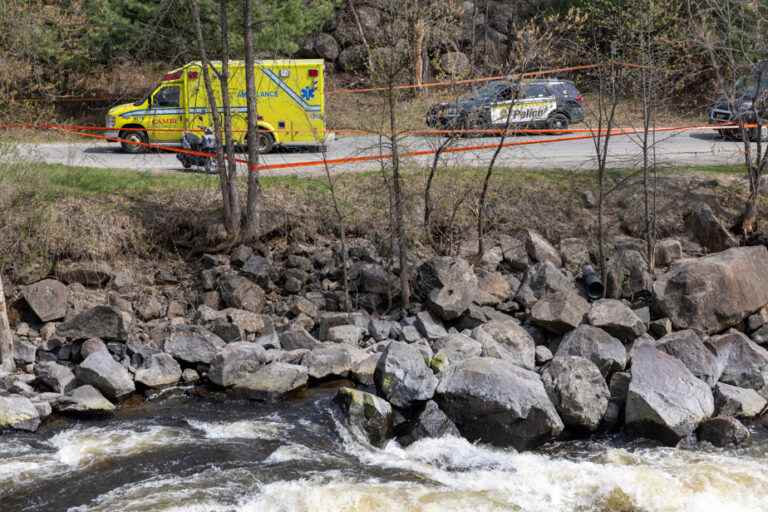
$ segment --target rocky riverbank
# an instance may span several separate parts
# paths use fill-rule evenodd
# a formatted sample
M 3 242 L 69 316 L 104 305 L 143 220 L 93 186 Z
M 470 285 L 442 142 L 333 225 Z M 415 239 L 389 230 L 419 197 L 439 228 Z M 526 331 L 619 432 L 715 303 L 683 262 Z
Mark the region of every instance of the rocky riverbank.
M 205 254 L 194 265 L 194 273 L 162 271 L 153 276 L 132 276 L 101 265 L 61 265 L 50 278 L 21 287 L 13 308 L 17 373 L 0 376 L 0 428 L 35 431 L 51 415 L 102 416 L 119 409 L 128 397 L 181 384 L 225 391 L 233 397 L 278 403 L 304 389 L 343 377 L 350 381 L 333 400 L 353 432 L 377 447 L 395 438 L 404 446 L 428 437 L 463 436 L 469 440 L 526 450 L 554 440 L 618 431 L 671 444 L 701 440 L 720 446 L 744 443 L 750 436 L 742 421 L 758 418 L 767 407 L 768 379 L 768 251 L 764 246 L 737 247 L 695 258 L 686 257 L 680 240 L 662 239 L 656 249 L 657 272 L 648 273 L 641 240 L 623 238 L 614 243 L 605 285 L 607 298 L 589 301 L 580 270 L 591 258 L 584 240 L 564 239 L 557 249 L 535 231 L 524 230 L 498 238 L 481 258 L 438 256 L 421 261 L 413 275 L 414 304 L 405 310 L 393 306 L 399 294 L 397 273 L 364 239 L 352 239 L 349 250 L 353 312 L 344 312 L 339 250 L 336 244 L 238 247 L 227 254 Z

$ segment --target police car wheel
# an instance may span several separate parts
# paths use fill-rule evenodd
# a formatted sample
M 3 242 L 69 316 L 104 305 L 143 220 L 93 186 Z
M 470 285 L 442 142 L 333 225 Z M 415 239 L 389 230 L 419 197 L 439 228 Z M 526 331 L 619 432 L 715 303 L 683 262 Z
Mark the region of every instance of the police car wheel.
M 145 131 L 125 131 L 119 133 L 119 138 L 125 140 L 125 142 L 121 142 L 121 146 L 124 152 L 131 154 L 136 154 L 146 152 L 146 147 L 141 144 L 147 144 L 147 136 Z
M 554 130 L 564 130 L 568 129 L 569 123 L 568 117 L 560 113 L 556 113 L 548 118 L 547 123 L 547 128 Z M 557 135 L 557 132 L 553 133 Z

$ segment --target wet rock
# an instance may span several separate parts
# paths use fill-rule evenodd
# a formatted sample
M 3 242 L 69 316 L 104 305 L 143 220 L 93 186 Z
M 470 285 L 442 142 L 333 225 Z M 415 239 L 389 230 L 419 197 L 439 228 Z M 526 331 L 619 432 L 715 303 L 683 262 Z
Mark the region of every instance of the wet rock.
M 406 434 L 398 438 L 399 443 L 403 446 L 407 446 L 419 440 L 427 438 L 438 438 L 449 436 L 460 437 L 461 435 L 457 427 L 439 407 L 436 402 L 429 400 L 425 405 L 423 409 L 410 427 Z
M 574 290 L 562 291 L 549 294 L 544 297 L 535 304 L 531 310 L 531 323 L 556 334 L 562 334 L 575 328 L 582 323 L 584 317 L 590 309 L 590 304 Z
M 9 395 L 7 396 L 0 396 L 0 431 L 8 428 L 33 432 L 37 430 L 41 422 L 40 416 L 37 409 L 30 399 L 20 395 Z
M 722 370 L 719 381 L 732 385 L 756 390 L 765 396 L 768 385 L 768 351 L 756 344 L 740 332 L 731 329 L 728 333 L 710 338 L 707 343 L 709 347 L 713 349 L 719 366 Z
M 416 316 L 415 326 L 421 335 L 427 339 L 430 340 L 438 339 L 447 335 L 447 331 L 439 321 L 435 318 L 432 315 L 429 311 L 421 311 Z
M 696 259 L 690 259 L 679 262 L 657 280 L 653 287 L 656 303 L 664 314 L 669 317 L 677 330 L 692 329 L 708 333 L 715 333 L 737 324 L 754 312 L 768 304 L 768 275 L 765 271 L 768 266 L 768 251 L 763 245 L 730 249 L 724 252 Z
M 115 410 L 115 406 L 108 400 L 94 387 L 90 385 L 83 385 L 73 390 L 69 393 L 53 403 L 53 408 L 57 411 L 64 413 L 109 413 Z
M 270 361 L 270 357 L 262 347 L 248 342 L 238 342 L 228 344 L 215 355 L 211 362 L 208 377 L 211 382 L 222 387 L 231 387 L 246 379 L 248 375 L 254 373 Z
M 503 359 L 519 366 L 530 369 L 535 369 L 535 342 L 529 333 L 514 320 L 500 322 L 496 321 L 489 322 L 475 329 L 472 333 L 472 337 L 483 345 L 483 356 Z
M 479 441 L 501 446 L 512 446 L 519 450 L 530 449 L 556 437 L 562 432 L 564 426 L 548 396 L 538 374 L 502 360 L 481 357 L 468 359 L 450 367 L 438 386 L 435 399 L 439 406 L 454 423 L 462 434 L 472 441 Z
M 431 370 L 427 365 L 423 356 L 419 349 L 411 345 L 399 342 L 392 342 L 384 351 L 378 363 L 374 376 L 374 380 L 379 391 L 387 400 L 397 407 L 406 408 L 411 407 L 414 403 L 431 399 L 434 394 L 438 381 Z
M 105 340 L 112 340 L 121 341 L 127 339 L 130 322 L 130 315 L 112 306 L 96 306 L 77 315 L 70 320 L 57 325 L 57 335 L 74 339 L 99 338 Z
M 693 330 L 686 330 L 672 333 L 658 340 L 657 348 L 680 360 L 694 375 L 712 387 L 716 384 L 722 371 L 714 355 L 704 344 L 700 337 Z
M 70 368 L 59 364 L 55 362 L 43 362 L 35 366 L 35 373 L 39 381 L 49 388 L 54 392 L 63 394 L 69 391 L 75 387 L 75 375 Z
M 718 252 L 739 246 L 738 241 L 728 230 L 717 217 L 709 206 L 703 203 L 696 205 L 685 215 L 684 219 L 687 230 L 696 241 L 711 252 Z
M 118 399 L 134 392 L 136 387 L 130 374 L 125 368 L 112 358 L 109 352 L 97 351 L 87 357 L 76 369 L 75 373 L 79 382 L 92 385 L 98 389 L 106 396 L 111 399 Z
M 175 359 L 170 355 L 166 353 L 155 353 L 150 356 L 146 367 L 138 369 L 135 373 L 135 381 L 148 387 L 153 388 L 167 386 L 176 384 L 181 379 L 182 373 L 181 367 Z
M 622 341 L 626 343 L 630 342 L 647 331 L 643 322 L 632 310 L 619 300 L 611 299 L 602 299 L 593 303 L 591 308 L 587 316 L 591 325 L 602 329 Z
M 622 370 L 626 367 L 627 359 L 627 351 L 620 341 L 601 329 L 590 325 L 583 324 L 564 336 L 554 357 L 567 356 L 581 356 L 593 362 L 599 369 L 602 375 L 607 379 L 613 372 Z
M 652 347 L 644 346 L 639 348 L 634 356 L 632 364 L 632 376 L 627 397 L 625 416 L 625 427 L 631 433 L 658 440 L 668 444 L 673 444 L 693 433 L 701 421 L 711 416 L 714 411 L 714 400 L 709 386 L 695 376 L 677 359 Z
M 194 364 L 199 363 L 210 364 L 218 353 L 226 344 L 223 340 L 206 329 L 199 326 L 178 326 L 171 334 L 169 338 L 165 340 L 164 347 L 164 351 L 179 360 L 188 364 Z
M 391 405 L 386 401 L 369 393 L 345 387 L 339 389 L 333 401 L 338 404 L 344 416 L 346 422 L 352 432 L 364 439 L 374 446 L 383 447 L 393 433 L 393 410 Z
M 749 440 L 751 436 L 749 430 L 740 422 L 736 418 L 724 416 L 720 416 L 704 420 L 699 427 L 697 432 L 698 440 L 708 442 L 718 447 L 737 446 L 742 444 Z
M 227 306 L 234 308 L 241 309 L 255 313 L 260 313 L 264 307 L 265 303 L 265 295 L 263 289 L 255 283 L 242 276 L 234 274 L 228 274 L 220 279 L 220 291 L 222 299 Z
M 610 395 L 608 387 L 598 368 L 590 361 L 582 357 L 574 356 L 566 356 L 553 359 L 551 363 L 542 374 L 542 381 L 549 396 L 565 426 L 579 430 L 592 432 L 596 430 L 606 412 Z
M 416 297 L 426 303 L 430 311 L 436 316 L 445 321 L 449 321 L 457 319 L 469 308 L 478 292 L 476 275 L 467 261 L 462 258 L 444 257 L 436 257 L 423 264 L 417 269 L 415 293 Z
M 353 364 L 351 354 L 344 345 L 336 344 L 323 344 L 318 347 L 305 354 L 302 359 L 301 364 L 308 368 L 308 375 L 314 379 L 323 379 L 331 376 L 346 377 L 352 369 Z
M 64 318 L 67 308 L 67 299 L 68 291 L 65 285 L 58 281 L 53 279 L 46 279 L 28 286 L 22 287 L 22 295 L 32 310 L 42 322 L 48 322 L 58 320 Z
M 308 381 L 308 370 L 304 366 L 279 362 L 272 362 L 238 380 L 233 389 L 236 394 L 257 400 L 273 400 L 305 386 Z
M 759 416 L 765 409 L 768 403 L 762 396 L 752 389 L 738 387 L 723 383 L 719 383 L 715 386 L 714 393 L 716 414 L 719 416 L 731 416 L 745 418 L 753 418 Z
M 354 346 L 358 346 L 363 337 L 364 332 L 361 328 L 355 325 L 341 325 L 332 327 L 328 331 L 328 337 L 327 341 L 346 344 Z

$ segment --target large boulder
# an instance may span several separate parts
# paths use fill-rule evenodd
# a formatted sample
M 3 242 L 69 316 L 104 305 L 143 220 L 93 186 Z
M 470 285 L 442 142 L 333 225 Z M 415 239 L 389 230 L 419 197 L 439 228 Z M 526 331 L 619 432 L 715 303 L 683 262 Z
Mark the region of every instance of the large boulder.
M 547 261 L 533 265 L 526 275 L 526 279 L 524 285 L 518 292 L 519 296 L 521 290 L 526 287 L 532 292 L 536 299 L 540 299 L 545 296 L 553 293 L 560 292 L 570 293 L 575 290 L 574 285 L 570 277 L 564 273 L 550 261 Z
M 712 387 L 716 384 L 720 377 L 722 371 L 715 356 L 705 345 L 699 336 L 692 330 L 685 330 L 672 333 L 658 340 L 657 348 L 677 358 L 697 377 Z
M 540 234 L 534 230 L 526 229 L 521 232 L 520 237 L 525 243 L 527 252 L 532 261 L 539 263 L 549 262 L 558 267 L 562 267 L 562 258 L 556 249 Z
M 351 431 L 374 446 L 383 447 L 387 440 L 393 435 L 393 410 L 391 405 L 386 401 L 369 393 L 344 387 L 338 390 L 334 400 L 338 404 Z
M 768 250 L 763 246 L 732 248 L 720 253 L 696 259 L 681 260 L 657 280 L 653 287 L 656 302 L 665 316 L 669 317 L 677 330 L 692 329 L 708 333 L 715 333 L 735 325 L 768 303 Z
M 720 252 L 739 245 L 738 240 L 734 237 L 717 217 L 709 206 L 703 202 L 694 206 L 685 216 L 685 224 L 687 229 L 696 241 L 711 252 Z
M 505 321 L 494 321 L 488 322 L 476 328 L 472 333 L 472 337 L 483 345 L 483 356 L 504 359 L 525 368 L 535 369 L 535 342 L 529 333 L 514 320 Z
M 730 416 L 748 418 L 753 418 L 760 415 L 765 410 L 768 405 L 768 401 L 753 389 L 743 388 L 723 383 L 719 383 L 715 386 L 714 393 L 716 414 L 720 416 Z
M 251 399 L 264 400 L 270 400 L 278 398 L 288 393 L 306 386 L 308 379 L 308 370 L 304 366 L 275 361 L 259 368 L 255 372 L 247 374 L 236 382 L 233 389 L 237 394 Z
M 19 395 L 10 395 L 6 396 L 0 396 L 0 431 L 6 429 L 12 429 L 29 431 L 33 432 L 37 430 L 41 422 L 40 416 L 38 411 L 34 404 L 26 397 Z
M 353 362 L 351 353 L 347 346 L 338 344 L 323 344 L 318 347 L 305 354 L 300 363 L 308 369 L 308 375 L 314 379 L 321 379 L 334 376 L 339 377 L 347 377 L 353 366 Z
M 66 393 L 75 387 L 75 376 L 71 369 L 52 361 L 38 363 L 35 368 L 35 373 L 39 381 L 56 393 Z
M 93 413 L 98 414 L 105 413 L 109 413 L 115 410 L 115 406 L 100 393 L 97 389 L 90 385 L 83 385 L 73 390 L 69 393 L 58 400 L 53 404 L 54 409 L 63 413 Z
M 100 305 L 87 310 L 80 313 L 70 320 L 58 325 L 56 332 L 60 336 L 78 339 L 99 338 L 105 340 L 123 341 L 127 338 L 130 325 L 130 315 L 112 306 Z
M 325 33 L 319 33 L 313 37 L 312 44 L 314 52 L 318 57 L 330 62 L 334 62 L 338 58 L 340 51 L 340 47 L 338 43 L 332 35 Z
M 297 326 L 279 333 L 279 342 L 281 347 L 285 350 L 307 349 L 311 350 L 319 346 L 320 342 L 303 328 Z
M 574 356 L 566 356 L 553 359 L 551 363 L 542 374 L 542 380 L 545 388 L 564 424 L 577 430 L 593 432 L 597 429 L 608 407 L 610 395 L 609 389 L 598 368 L 590 361 L 582 357 Z
M 601 329 L 590 325 L 583 324 L 564 336 L 555 355 L 556 357 L 573 356 L 581 356 L 593 362 L 598 368 L 603 376 L 607 378 L 614 372 L 623 370 L 626 366 L 627 360 L 627 352 L 624 346 L 620 341 Z
M 42 322 L 48 322 L 62 319 L 66 315 L 67 307 L 67 298 L 68 290 L 64 284 L 54 279 L 46 279 L 22 288 L 22 295 L 33 311 Z
M 625 412 L 625 428 L 632 433 L 664 442 L 669 444 L 673 444 L 693 433 L 701 421 L 711 416 L 714 411 L 714 400 L 710 387 L 691 373 L 679 360 L 650 346 L 641 346 L 634 355 L 632 365 L 632 374 L 627 397 Z
M 417 271 L 415 293 L 416 297 L 425 302 L 432 313 L 446 321 L 458 319 L 469 307 L 478 293 L 478 284 L 477 277 L 468 262 L 462 258 L 446 257 L 434 257 L 420 266 Z
M 223 387 L 228 387 L 236 385 L 251 374 L 255 372 L 270 361 L 267 351 L 259 345 L 248 342 L 237 342 L 229 344 L 215 355 L 211 363 L 208 375 L 209 380 L 216 385 Z
M 450 367 L 438 386 L 435 399 L 440 407 L 455 424 L 463 435 L 472 441 L 479 441 L 501 446 L 512 446 L 519 450 L 533 448 L 560 435 L 564 426 L 548 396 L 538 374 L 502 360 L 481 357 L 468 359 Z
M 146 366 L 135 371 L 135 381 L 151 388 L 173 385 L 177 383 L 181 378 L 182 374 L 182 370 L 178 362 L 170 355 L 166 353 L 155 353 L 150 356 Z
M 438 380 L 425 362 L 422 353 L 415 346 L 400 342 L 391 342 L 379 360 L 374 376 L 375 383 L 381 394 L 390 402 L 397 407 L 408 408 L 417 402 L 432 399 Z
M 471 64 L 469 59 L 466 54 L 456 51 L 452 51 L 442 55 L 438 61 L 440 70 L 453 79 L 458 78 L 463 78 L 467 76 L 471 70 Z
M 592 306 L 587 315 L 590 324 L 600 328 L 624 342 L 629 343 L 646 332 L 646 326 L 636 313 L 619 300 L 613 299 L 601 299 L 592 304 Z
M 242 276 L 235 274 L 227 274 L 219 280 L 221 296 L 225 304 L 229 307 L 241 309 L 259 314 L 265 306 L 265 294 L 262 288 L 252 281 Z
M 77 368 L 75 372 L 78 380 L 84 384 L 90 384 L 106 395 L 109 399 L 118 399 L 135 391 L 135 385 L 131 375 L 125 368 L 112 358 L 109 352 L 97 351 L 88 356 Z
M 425 438 L 438 438 L 446 436 L 460 437 L 461 435 L 454 423 L 448 417 L 439 407 L 436 402 L 430 400 L 409 427 L 407 433 L 397 439 L 401 445 L 406 446 Z
M 699 427 L 697 432 L 698 440 L 708 442 L 718 447 L 734 446 L 742 444 L 750 439 L 751 435 L 748 429 L 739 421 L 734 417 L 720 416 L 704 420 Z
M 714 351 L 717 362 L 722 371 L 719 381 L 732 385 L 756 390 L 768 399 L 768 350 L 756 344 L 742 333 L 731 329 L 727 334 L 710 338 L 707 343 Z
M 585 315 L 590 309 L 589 303 L 577 293 L 576 289 L 567 291 L 560 291 L 547 295 L 536 303 L 531 310 L 531 323 L 556 334 L 562 334 L 575 328 L 582 323 Z
M 164 341 L 164 351 L 168 353 L 177 359 L 188 364 L 195 364 L 199 363 L 210 364 L 216 356 L 216 355 L 226 344 L 222 339 L 204 328 L 197 326 L 178 326 L 171 334 L 169 338 Z
M 434 354 L 431 364 L 432 368 L 444 369 L 449 365 L 468 358 L 481 356 L 483 348 L 481 343 L 461 333 L 451 333 L 446 336 L 429 342 Z

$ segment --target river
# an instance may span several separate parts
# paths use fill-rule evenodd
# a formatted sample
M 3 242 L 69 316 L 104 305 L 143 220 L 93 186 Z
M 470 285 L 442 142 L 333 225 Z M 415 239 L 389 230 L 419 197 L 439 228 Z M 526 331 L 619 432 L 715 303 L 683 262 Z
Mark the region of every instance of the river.
M 459 438 L 427 439 L 403 449 L 394 442 L 379 450 L 361 443 L 338 421 L 331 403 L 333 389 L 319 389 L 286 405 L 225 400 L 216 395 L 200 396 L 180 390 L 170 391 L 138 406 L 125 406 L 115 417 L 74 421 L 63 418 L 49 422 L 36 434 L 0 435 L 0 511 L 5 512 L 28 511 L 113 512 L 326 511 L 472 511 L 581 512 L 594 511 L 735 512 L 768 510 L 768 438 L 756 426 L 751 445 L 730 451 L 710 448 L 674 449 L 616 437 L 556 443 L 534 452 L 520 453 L 471 443 Z

